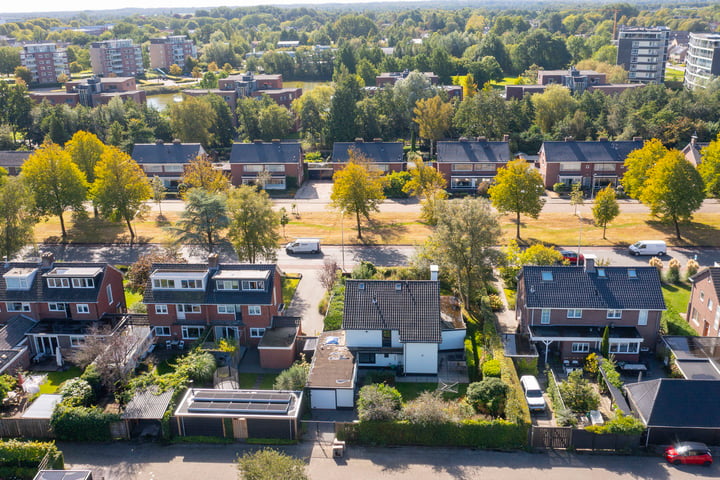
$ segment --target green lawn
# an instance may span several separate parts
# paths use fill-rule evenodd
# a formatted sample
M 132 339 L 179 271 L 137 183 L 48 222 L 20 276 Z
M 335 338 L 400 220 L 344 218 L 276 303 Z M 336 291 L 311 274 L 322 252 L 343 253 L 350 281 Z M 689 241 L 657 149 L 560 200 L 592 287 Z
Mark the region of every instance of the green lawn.
M 662 289 L 664 298 L 667 306 L 680 313 L 686 313 L 690 296 L 690 285 L 686 283 L 681 283 L 679 284 L 663 284 Z
M 302 277 L 298 274 L 287 274 L 281 278 L 282 286 L 282 290 L 283 302 L 287 307 L 291 302 L 297 288 Z
M 263 378 L 260 384 L 260 389 L 270 390 L 273 389 L 274 384 L 276 379 L 278 375 L 276 374 L 264 374 Z
M 417 398 L 422 393 L 425 391 L 435 391 L 439 385 L 435 383 L 401 383 L 399 382 L 395 384 L 395 388 L 401 393 L 403 400 L 406 403 Z M 459 384 L 457 387 L 458 393 L 448 392 L 444 393 L 443 396 L 446 400 L 459 398 L 465 395 L 468 384 Z
M 257 374 L 251 373 L 239 373 L 239 389 L 249 389 L 254 387 L 257 378 Z
M 134 293 L 127 289 L 125 289 L 125 294 L 126 306 L 129 308 L 138 303 L 142 302 L 144 296 L 140 293 Z
M 51 372 L 47 373 L 47 380 L 40 387 L 40 394 L 54 394 L 63 382 L 72 378 L 78 377 L 82 374 L 82 370 L 78 367 L 72 367 L 67 370 L 56 372 Z

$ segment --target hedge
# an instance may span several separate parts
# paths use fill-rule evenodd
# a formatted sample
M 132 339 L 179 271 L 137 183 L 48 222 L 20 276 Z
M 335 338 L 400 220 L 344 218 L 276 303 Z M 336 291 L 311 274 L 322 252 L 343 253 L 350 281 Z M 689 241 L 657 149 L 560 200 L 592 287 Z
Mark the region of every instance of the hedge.
M 514 449 L 527 447 L 529 425 L 521 425 L 504 420 L 484 421 L 467 420 L 459 423 L 447 423 L 423 425 L 410 423 L 406 421 L 386 422 L 360 422 L 344 425 L 342 430 L 338 432 L 339 437 L 351 443 L 367 445 L 401 445 L 436 446 Z
M 331 292 L 331 299 L 329 303 L 326 315 L 324 319 L 324 331 L 336 330 L 341 328 L 344 306 L 345 286 L 341 283 L 337 283 L 333 288 Z
M 473 339 L 470 335 L 467 335 L 464 342 L 465 356 L 468 372 L 470 382 L 474 382 L 480 380 L 479 370 L 477 364 L 477 351 Z
M 82 407 L 71 407 L 60 404 L 54 410 L 51 420 L 51 425 L 56 435 L 59 440 L 80 441 L 107 441 L 111 440 L 110 424 L 120 419 L 119 415 L 106 413 L 98 408 Z
M 512 359 L 505 357 L 503 350 L 499 348 L 495 350 L 495 358 L 501 361 L 501 380 L 510 387 L 508 392 L 505 410 L 505 417 L 508 421 L 520 424 L 531 424 L 531 418 L 529 408 Z
M 62 453 L 58 450 L 54 442 L 45 442 L 14 440 L 10 440 L 4 441 L 0 440 L 0 478 L 5 479 L 33 479 L 37 471 L 38 465 L 48 453 L 50 457 L 50 461 L 47 468 L 62 470 L 64 469 L 64 462 Z

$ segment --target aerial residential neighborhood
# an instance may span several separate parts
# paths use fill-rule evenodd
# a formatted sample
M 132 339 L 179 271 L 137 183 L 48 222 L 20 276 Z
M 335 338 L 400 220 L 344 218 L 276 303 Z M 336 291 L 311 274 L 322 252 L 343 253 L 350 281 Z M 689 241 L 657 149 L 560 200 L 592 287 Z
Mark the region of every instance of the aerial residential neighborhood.
M 528 0 L 500 3 L 425 2 L 220 6 L 201 0 L 194 5 L 98 6 L 81 2 L 73 5 L 3 5 L 0 19 L 0 479 L 45 480 L 420 478 L 717 478 L 720 441 L 720 203 L 720 11 L 712 1 L 598 4 Z

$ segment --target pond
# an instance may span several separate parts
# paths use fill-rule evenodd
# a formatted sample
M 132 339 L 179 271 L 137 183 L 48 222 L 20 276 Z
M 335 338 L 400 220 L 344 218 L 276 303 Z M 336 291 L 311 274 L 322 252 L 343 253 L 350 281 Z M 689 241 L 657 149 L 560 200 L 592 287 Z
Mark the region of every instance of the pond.
M 164 110 L 168 105 L 174 102 L 182 101 L 182 94 L 178 93 L 166 93 L 168 94 L 147 95 L 147 103 L 148 107 L 153 107 L 160 111 Z

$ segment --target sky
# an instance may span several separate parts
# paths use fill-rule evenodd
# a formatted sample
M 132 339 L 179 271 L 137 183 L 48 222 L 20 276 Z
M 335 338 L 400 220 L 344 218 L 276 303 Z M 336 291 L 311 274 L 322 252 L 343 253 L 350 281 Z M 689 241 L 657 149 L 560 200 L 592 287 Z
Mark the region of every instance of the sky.
M 111 2 L 99 2 L 95 0 L 72 0 L 68 2 L 63 2 L 56 0 L 32 0 L 27 3 L 20 1 L 3 0 L 0 10 L 0 17 L 7 13 L 43 12 L 64 11 L 99 10 L 105 8 L 169 8 L 176 12 L 191 11 L 195 8 L 204 8 L 220 6 L 227 6 L 234 7 L 270 4 L 274 5 L 293 4 L 303 4 L 310 5 L 324 3 L 366 3 L 370 0 L 241 0 L 231 0 L 225 3 L 221 0 L 120 0 L 115 3 Z

